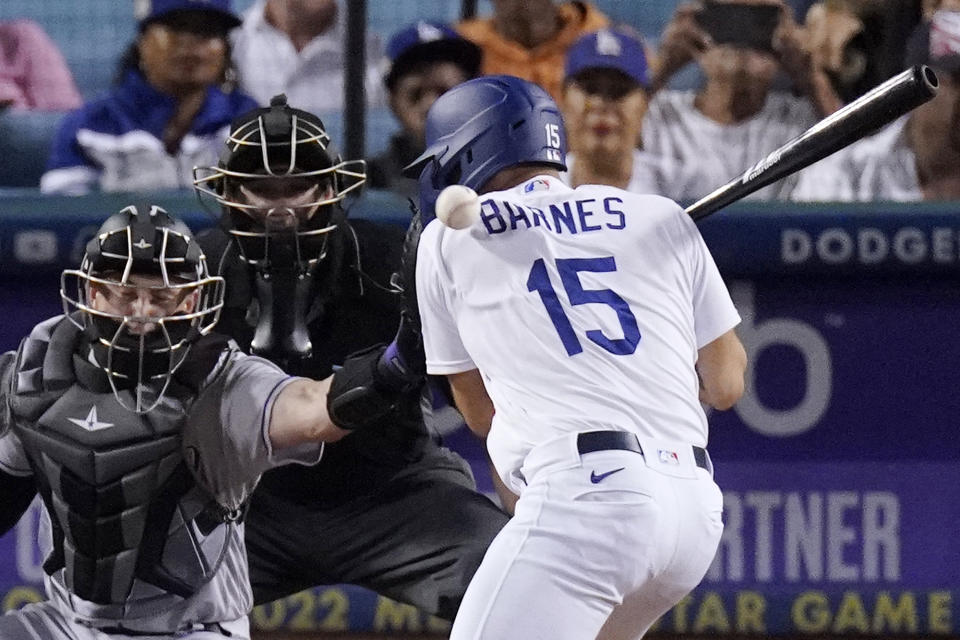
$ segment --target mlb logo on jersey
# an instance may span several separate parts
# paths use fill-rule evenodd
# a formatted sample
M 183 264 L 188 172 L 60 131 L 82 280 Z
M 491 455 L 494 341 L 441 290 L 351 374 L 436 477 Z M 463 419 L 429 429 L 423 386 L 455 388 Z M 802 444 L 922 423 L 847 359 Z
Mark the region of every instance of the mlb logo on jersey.
M 530 193 L 534 191 L 549 190 L 550 186 L 549 182 L 541 179 L 534 179 L 529 182 L 524 186 L 523 191 L 526 193 Z
M 659 457 L 659 461 L 662 463 L 674 465 L 679 465 L 680 463 L 678 454 L 676 452 L 667 450 L 659 449 L 658 451 Z

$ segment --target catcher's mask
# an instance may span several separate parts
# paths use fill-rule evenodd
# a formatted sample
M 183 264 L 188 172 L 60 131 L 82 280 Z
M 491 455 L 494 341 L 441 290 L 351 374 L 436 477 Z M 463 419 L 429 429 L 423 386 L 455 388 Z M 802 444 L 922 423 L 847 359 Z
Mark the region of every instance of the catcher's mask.
M 249 263 L 267 270 L 275 266 L 290 268 L 289 264 L 275 265 L 292 260 L 301 272 L 307 272 L 326 255 L 328 234 L 335 229 L 342 216 L 339 203 L 348 195 L 361 187 L 366 177 L 364 160 L 343 161 L 334 148 L 321 120 L 310 113 L 289 107 L 284 94 L 272 98 L 270 107 L 252 111 L 236 119 L 226 142 L 227 148 L 217 167 L 199 167 L 194 169 L 194 184 L 199 196 L 212 196 L 221 206 L 226 230 L 236 238 L 242 257 Z
M 146 413 L 159 404 L 170 383 L 172 375 L 183 362 L 195 340 L 211 331 L 218 319 L 223 302 L 224 279 L 209 276 L 205 257 L 186 225 L 155 205 L 145 214 L 133 206 L 129 206 L 107 219 L 87 245 L 80 269 L 66 269 L 61 276 L 61 297 L 65 314 L 90 340 L 95 364 L 106 372 L 110 386 L 121 405 L 138 413 Z

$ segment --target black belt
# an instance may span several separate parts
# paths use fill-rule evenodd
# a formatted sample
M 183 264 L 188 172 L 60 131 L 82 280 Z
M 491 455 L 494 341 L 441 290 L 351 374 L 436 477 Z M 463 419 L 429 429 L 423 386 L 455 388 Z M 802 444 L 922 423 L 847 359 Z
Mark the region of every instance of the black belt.
M 146 637 L 168 636 L 173 637 L 178 637 L 178 634 L 189 634 L 201 632 L 208 632 L 217 633 L 227 638 L 234 637 L 231 633 L 223 628 L 219 623 L 201 623 L 178 631 L 152 632 L 138 631 L 132 630 L 122 627 L 102 627 L 85 625 L 102 633 L 109 635 L 121 635 L 137 637 L 141 636 Z
M 580 455 L 588 453 L 607 450 L 621 450 L 632 451 L 644 455 L 643 451 L 635 434 L 622 431 L 594 431 L 579 433 L 577 437 L 577 447 Z M 697 446 L 692 446 L 696 465 L 712 474 L 713 470 L 712 463 L 705 449 Z

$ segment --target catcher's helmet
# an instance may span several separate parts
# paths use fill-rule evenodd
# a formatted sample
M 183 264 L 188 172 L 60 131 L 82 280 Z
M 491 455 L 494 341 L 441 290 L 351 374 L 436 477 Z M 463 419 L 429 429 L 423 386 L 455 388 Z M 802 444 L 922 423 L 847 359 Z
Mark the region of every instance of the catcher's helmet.
M 534 84 L 513 76 L 493 75 L 470 80 L 451 89 L 437 99 L 428 112 L 426 123 L 426 150 L 403 171 L 408 175 L 419 178 L 420 199 L 424 223 L 434 217 L 433 207 L 440 191 L 452 184 L 465 185 L 477 191 L 500 170 L 521 164 L 545 164 L 565 171 L 566 141 L 562 118 L 558 107 L 546 91 Z
M 206 194 L 216 199 L 223 209 L 227 229 L 237 240 L 243 258 L 254 265 L 271 261 L 271 243 L 280 242 L 294 250 L 296 262 L 306 271 L 326 254 L 326 235 L 337 227 L 339 204 L 346 195 L 361 187 L 366 177 L 364 160 L 343 161 L 333 146 L 321 120 L 308 112 L 289 107 L 284 94 L 272 98 L 270 107 L 251 111 L 234 120 L 226 143 L 227 147 L 217 167 L 199 167 L 194 169 L 194 185 L 199 195 Z M 297 190 L 301 196 L 296 201 L 280 200 L 271 185 Z
M 61 297 L 65 314 L 90 338 L 96 365 L 105 371 L 111 387 L 122 405 L 139 413 L 148 412 L 160 402 L 174 372 L 183 362 L 193 341 L 213 330 L 222 307 L 224 287 L 222 278 L 209 276 L 205 257 L 186 225 L 155 205 L 145 214 L 134 206 L 129 206 L 107 219 L 87 245 L 80 270 L 66 269 L 61 276 Z

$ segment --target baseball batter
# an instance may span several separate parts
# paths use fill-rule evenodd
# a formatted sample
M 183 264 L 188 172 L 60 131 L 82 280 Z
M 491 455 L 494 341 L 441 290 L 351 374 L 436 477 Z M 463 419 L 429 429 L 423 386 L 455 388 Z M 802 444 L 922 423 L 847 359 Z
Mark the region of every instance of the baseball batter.
M 745 352 L 732 330 L 740 320 L 712 258 L 694 224 L 673 201 L 594 184 L 571 189 L 558 179 L 565 150 L 563 125 L 555 104 L 541 88 L 511 76 L 491 76 L 462 84 L 440 97 L 427 115 L 427 150 L 410 169 L 419 171 L 423 210 L 430 211 L 440 190 L 450 184 L 463 184 L 481 193 L 480 219 L 467 229 L 454 230 L 433 219 L 424 229 L 418 254 L 417 281 L 428 372 L 448 376 L 456 400 L 470 427 L 484 438 L 500 479 L 519 496 L 514 517 L 495 539 L 467 591 L 452 630 L 451 639 L 594 640 L 618 605 L 624 605 L 600 637 L 636 638 L 701 580 L 715 553 L 722 529 L 722 500 L 707 452 L 707 422 L 699 400 L 727 409 L 742 395 Z
M 242 524 L 243 507 L 263 471 L 284 463 L 313 464 L 320 459 L 324 441 L 334 441 L 349 433 L 331 423 L 325 404 L 330 382 L 291 377 L 266 360 L 242 354 L 235 346 L 209 333 L 222 307 L 223 280 L 208 274 L 204 256 L 185 225 L 154 206 L 148 212 L 129 207 L 109 218 L 87 246 L 82 268 L 64 272 L 61 289 L 66 314 L 38 324 L 13 357 L 0 358 L 0 471 L 8 477 L 32 478 L 44 502 L 41 541 L 48 600 L 0 617 L 0 638 L 7 640 L 85 640 L 132 637 L 249 638 L 246 615 L 252 605 Z

